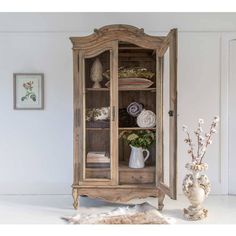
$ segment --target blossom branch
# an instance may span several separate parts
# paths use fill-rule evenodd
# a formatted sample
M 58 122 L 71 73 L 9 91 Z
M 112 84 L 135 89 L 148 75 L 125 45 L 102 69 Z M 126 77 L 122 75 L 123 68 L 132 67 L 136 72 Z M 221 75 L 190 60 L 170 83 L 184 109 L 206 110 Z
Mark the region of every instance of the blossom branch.
M 194 155 L 194 149 L 193 147 L 194 145 L 190 137 L 190 133 L 188 131 L 187 126 L 184 125 L 183 127 L 183 131 L 186 133 L 187 137 L 184 141 L 189 145 L 190 149 L 189 151 L 188 149 L 188 153 L 191 154 L 192 160 L 192 162 L 196 162 L 197 164 L 201 164 L 204 157 L 206 153 L 206 148 L 207 150 L 208 145 L 212 143 L 212 137 L 216 132 L 216 126 L 219 121 L 219 117 L 217 116 L 215 116 L 213 121 L 210 127 L 209 133 L 207 133 L 205 134 L 206 138 L 205 144 L 204 145 L 204 140 L 205 138 L 201 135 L 203 131 L 202 126 L 200 125 L 204 124 L 204 120 L 203 119 L 199 119 L 198 123 L 198 127 L 196 131 L 194 132 L 197 138 L 197 149 L 196 158 Z

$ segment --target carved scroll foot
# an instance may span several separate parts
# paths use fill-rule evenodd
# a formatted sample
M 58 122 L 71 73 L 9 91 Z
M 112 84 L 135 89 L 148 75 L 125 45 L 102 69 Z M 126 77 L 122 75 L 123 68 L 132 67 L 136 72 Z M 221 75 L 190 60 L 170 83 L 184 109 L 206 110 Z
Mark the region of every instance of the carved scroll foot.
M 164 203 L 165 194 L 161 194 L 158 198 L 158 208 L 161 212 L 164 206 L 163 201 Z
M 79 205 L 79 200 L 78 202 L 79 194 L 78 189 L 77 188 L 73 188 L 72 193 L 73 198 L 74 202 L 73 205 L 74 209 L 78 209 Z

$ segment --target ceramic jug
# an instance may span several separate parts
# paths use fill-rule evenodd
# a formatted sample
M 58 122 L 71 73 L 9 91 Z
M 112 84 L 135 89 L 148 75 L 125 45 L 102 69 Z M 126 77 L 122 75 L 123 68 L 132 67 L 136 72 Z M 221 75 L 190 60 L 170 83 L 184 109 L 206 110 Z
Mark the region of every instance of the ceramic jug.
M 144 168 L 145 164 L 145 162 L 148 158 L 150 154 L 150 152 L 146 149 L 144 149 L 140 147 L 135 147 L 130 145 L 131 149 L 131 152 L 129 162 L 129 167 L 132 168 Z M 143 153 L 144 152 L 146 152 L 147 153 L 145 159 Z

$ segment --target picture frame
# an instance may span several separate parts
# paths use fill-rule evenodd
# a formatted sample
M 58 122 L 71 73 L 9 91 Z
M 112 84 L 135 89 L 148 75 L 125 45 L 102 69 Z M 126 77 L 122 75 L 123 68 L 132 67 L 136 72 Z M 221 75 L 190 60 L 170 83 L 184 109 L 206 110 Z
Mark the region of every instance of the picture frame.
M 15 110 L 40 110 L 44 109 L 44 74 L 42 73 L 14 73 L 13 76 L 13 106 Z

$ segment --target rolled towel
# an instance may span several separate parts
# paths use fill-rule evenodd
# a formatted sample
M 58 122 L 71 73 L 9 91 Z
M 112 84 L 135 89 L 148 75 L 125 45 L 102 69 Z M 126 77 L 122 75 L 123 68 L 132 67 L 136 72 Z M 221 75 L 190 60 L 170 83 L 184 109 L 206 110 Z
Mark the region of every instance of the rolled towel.
M 156 126 L 156 117 L 155 113 L 149 110 L 147 110 L 143 109 L 141 113 L 138 115 L 137 119 L 137 123 L 139 127 L 146 128 L 151 128 Z
M 143 109 L 143 104 L 135 102 L 132 102 L 132 104 L 131 102 L 127 108 L 127 110 L 128 114 L 134 117 L 136 117 L 140 114 Z

